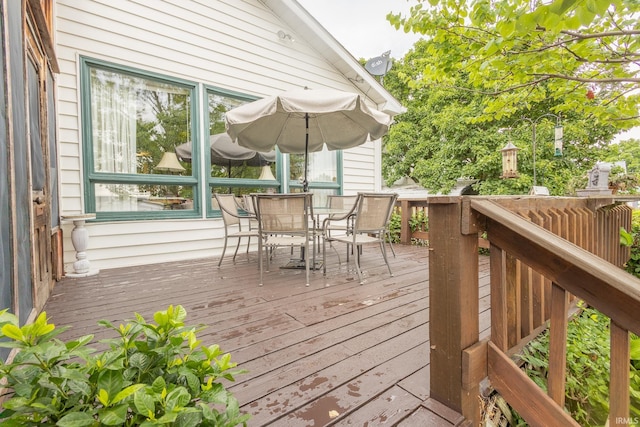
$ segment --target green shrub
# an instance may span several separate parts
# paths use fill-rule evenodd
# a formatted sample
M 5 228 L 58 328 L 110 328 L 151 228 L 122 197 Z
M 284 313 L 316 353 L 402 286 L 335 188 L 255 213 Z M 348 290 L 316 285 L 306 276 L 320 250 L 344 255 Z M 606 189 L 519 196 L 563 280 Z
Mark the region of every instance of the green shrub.
M 630 233 L 623 229 L 620 230 L 621 236 L 621 243 L 631 247 L 630 258 L 625 265 L 625 270 L 630 273 L 640 278 L 640 209 L 634 209 L 632 216 L 632 227 Z
M 401 225 L 401 215 L 398 208 L 394 208 L 394 209 L 390 218 L 389 226 L 391 243 L 400 243 Z
M 428 217 L 425 211 L 419 210 L 409 219 L 409 227 L 411 232 L 420 231 L 428 231 Z M 390 223 L 389 227 L 391 236 L 392 243 L 400 243 L 401 225 L 401 214 L 399 209 L 395 207 L 390 219 Z M 412 245 L 424 246 L 428 245 L 428 241 L 421 239 L 412 239 Z
M 179 305 L 154 314 L 154 323 L 148 323 L 137 313 L 135 319 L 124 325 L 116 326 L 107 321 L 100 321 L 100 325 L 115 331 L 119 337 L 104 341 L 110 348 L 98 354 L 86 345 L 94 338 L 90 335 L 65 343 L 55 337 L 68 328 L 57 328 L 47 321 L 46 313 L 41 313 L 34 323 L 20 327 L 17 318 L 6 310 L 0 311 L 0 346 L 20 350 L 9 364 L 0 362 L 0 378 L 6 382 L 6 394 L 0 419 L 5 426 L 49 426 L 74 427 L 106 425 L 111 426 L 226 426 L 245 425 L 249 415 L 240 414 L 238 402 L 220 382 L 222 378 L 233 381 L 234 375 L 244 372 L 239 370 L 233 371 L 236 365 L 217 345 L 203 346 L 195 335 L 200 329 L 184 326 L 186 311 Z
M 609 411 L 610 347 L 609 319 L 593 308 L 584 308 L 580 315 L 571 320 L 568 325 L 567 338 L 567 355 L 565 407 L 581 426 L 601 426 L 606 423 Z M 525 362 L 524 369 L 528 376 L 545 391 L 547 390 L 547 380 L 549 353 L 549 334 L 545 332 L 527 346 L 520 357 Z M 631 417 L 640 416 L 640 356 L 640 339 L 632 334 L 630 370 Z

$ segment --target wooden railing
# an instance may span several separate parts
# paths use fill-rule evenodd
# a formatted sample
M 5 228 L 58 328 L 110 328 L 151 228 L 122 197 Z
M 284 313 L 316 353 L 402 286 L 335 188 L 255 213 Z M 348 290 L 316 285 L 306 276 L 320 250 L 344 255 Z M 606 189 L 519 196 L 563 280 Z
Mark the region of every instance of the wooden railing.
M 629 257 L 629 249 L 619 245 L 619 228 L 630 229 L 631 209 L 610 199 L 554 198 L 533 198 L 432 197 L 419 203 L 429 208 L 429 245 L 431 370 L 430 381 L 430 396 L 461 413 L 476 426 L 481 418 L 480 383 L 485 378 L 530 425 L 578 426 L 564 410 L 566 349 L 566 337 L 571 301 L 577 297 L 611 318 L 611 360 L 610 393 L 610 425 L 621 425 L 629 421 L 629 332 L 640 333 L 640 280 L 623 271 L 620 267 Z M 548 393 L 543 391 L 525 375 L 511 357 L 550 324 L 550 349 Z M 479 340 L 478 275 L 478 238 L 484 231 L 490 244 L 491 306 L 491 338 L 487 341 Z M 414 201 L 405 201 L 402 212 L 409 212 Z

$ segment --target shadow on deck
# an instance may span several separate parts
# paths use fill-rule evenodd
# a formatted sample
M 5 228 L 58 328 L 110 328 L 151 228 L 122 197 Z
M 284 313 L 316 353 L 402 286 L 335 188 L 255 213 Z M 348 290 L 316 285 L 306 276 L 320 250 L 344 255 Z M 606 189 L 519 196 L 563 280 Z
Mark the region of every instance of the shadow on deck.
M 233 265 L 229 256 L 219 269 L 214 258 L 105 270 L 97 276 L 77 279 L 67 278 L 57 284 L 44 309 L 54 324 L 73 326 L 60 337 L 66 339 L 93 333 L 99 339 L 108 337 L 108 332 L 97 325 L 98 320 L 105 319 L 118 323 L 131 319 L 136 311 L 150 321 L 154 312 L 179 304 L 187 310 L 186 325 L 206 324 L 206 329 L 197 335 L 205 345 L 218 344 L 246 372 L 227 388 L 239 399 L 242 412 L 252 414 L 248 425 L 316 426 L 327 425 L 452 426 L 465 421 L 460 414 L 429 398 L 429 295 L 428 250 L 424 247 L 396 245 L 397 258 L 389 258 L 395 276 L 391 278 L 377 248 L 365 248 L 362 263 L 366 281 L 360 286 L 352 261 L 347 265 L 341 248 L 342 265 L 338 265 L 335 251 L 327 250 L 331 257 L 326 279 L 319 270 L 311 274 L 311 286 L 304 287 L 304 270 L 279 269 L 288 261 L 288 251 L 280 251 L 262 287 L 258 287 L 257 253 L 240 254 Z M 488 257 L 480 256 L 480 307 L 481 337 L 489 334 L 489 282 Z

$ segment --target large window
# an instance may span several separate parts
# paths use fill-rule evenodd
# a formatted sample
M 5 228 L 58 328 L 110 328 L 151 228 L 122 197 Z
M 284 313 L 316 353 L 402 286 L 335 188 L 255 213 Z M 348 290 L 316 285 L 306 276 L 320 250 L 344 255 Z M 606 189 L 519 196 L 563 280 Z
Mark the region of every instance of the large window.
M 86 173 L 88 211 L 97 213 L 99 218 L 112 219 L 167 217 L 197 217 L 197 197 L 193 197 L 198 193 L 197 168 L 191 163 L 179 159 L 176 153 L 178 147 L 196 141 L 196 87 L 193 83 L 165 80 L 157 76 L 143 76 L 131 71 L 116 68 L 97 62 L 83 60 L 82 67 L 84 110 L 85 169 Z
M 301 191 L 300 177 L 303 173 L 303 155 L 283 155 L 278 152 L 258 153 L 243 148 L 229 139 L 225 126 L 225 112 L 254 99 L 241 94 L 208 87 L 197 83 L 141 71 L 87 58 L 81 58 L 81 76 L 84 158 L 85 202 L 87 212 L 96 212 L 99 220 L 109 220 L 213 217 L 219 216 L 219 211 L 213 202 L 213 193 L 232 193 L 238 196 L 256 192 Z M 328 194 L 341 194 L 341 151 L 328 151 L 309 154 L 309 181 L 315 205 L 321 205 Z M 198 117 L 204 117 L 204 123 L 199 122 Z

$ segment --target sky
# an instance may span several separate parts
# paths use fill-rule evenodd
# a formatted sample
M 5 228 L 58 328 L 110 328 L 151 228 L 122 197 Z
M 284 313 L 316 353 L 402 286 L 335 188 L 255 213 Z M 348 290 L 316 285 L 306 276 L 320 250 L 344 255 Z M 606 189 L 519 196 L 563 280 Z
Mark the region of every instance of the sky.
M 405 33 L 401 30 L 396 30 L 386 19 L 386 15 L 390 12 L 407 15 L 411 6 L 416 4 L 416 0 L 297 0 L 303 7 L 357 59 L 363 58 L 368 60 L 390 50 L 393 58 L 400 59 L 410 50 L 414 42 L 418 40 L 421 36 L 411 33 Z

